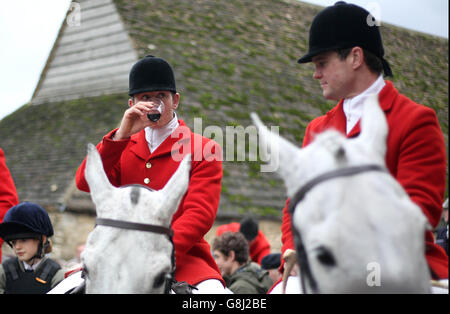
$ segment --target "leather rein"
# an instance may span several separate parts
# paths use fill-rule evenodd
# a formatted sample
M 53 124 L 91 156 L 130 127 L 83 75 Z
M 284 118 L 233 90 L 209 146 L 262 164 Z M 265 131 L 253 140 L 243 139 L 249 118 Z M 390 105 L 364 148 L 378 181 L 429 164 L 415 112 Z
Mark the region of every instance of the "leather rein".
M 104 218 L 100 218 L 96 217 L 96 225 L 108 226 L 123 229 L 132 230 L 143 231 L 161 234 L 164 234 L 172 238 L 173 234 L 173 230 L 170 228 L 155 225 L 138 223 L 119 220 L 108 219 Z
M 367 172 L 376 171 L 385 173 L 389 173 L 386 168 L 375 164 L 371 164 L 367 165 L 357 166 L 352 167 L 342 168 L 324 173 L 309 181 L 299 189 L 289 201 L 288 210 L 291 216 L 291 229 L 293 232 L 297 253 L 299 266 L 301 275 L 300 278 L 303 292 L 306 292 L 305 278 L 307 278 L 313 293 L 319 293 L 317 283 L 311 270 L 307 257 L 307 253 L 301 237 L 300 231 L 295 228 L 294 229 L 293 218 L 296 206 L 305 198 L 306 194 L 319 184 L 333 179 L 352 176 Z

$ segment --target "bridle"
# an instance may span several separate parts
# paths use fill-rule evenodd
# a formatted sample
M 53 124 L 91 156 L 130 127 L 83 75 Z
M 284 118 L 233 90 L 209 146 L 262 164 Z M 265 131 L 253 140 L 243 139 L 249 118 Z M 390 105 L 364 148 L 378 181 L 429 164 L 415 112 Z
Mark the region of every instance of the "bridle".
M 338 178 L 351 176 L 359 174 L 365 172 L 374 171 L 387 172 L 386 168 L 375 164 L 370 165 L 366 165 L 343 168 L 327 172 L 309 181 L 299 189 L 297 191 L 291 199 L 289 203 L 289 211 L 293 216 L 297 204 L 303 200 L 307 193 L 320 183 L 333 179 Z
M 108 226 L 122 229 L 142 231 L 168 235 L 170 239 L 173 237 L 173 229 L 165 227 L 156 225 L 139 223 L 117 220 L 102 218 L 96 217 L 96 225 Z
M 317 293 L 319 292 L 317 284 L 308 262 L 306 250 L 301 237 L 300 231 L 294 228 L 293 221 L 293 215 L 298 204 L 305 198 L 306 194 L 319 184 L 333 179 L 352 176 L 367 172 L 376 171 L 388 173 L 387 168 L 374 164 L 365 165 L 343 168 L 327 172 L 314 178 L 298 189 L 294 196 L 289 201 L 288 210 L 291 216 L 291 229 L 294 235 L 294 241 L 296 244 L 297 256 L 301 274 L 300 278 L 303 292 L 306 292 L 305 278 L 308 280 L 313 293 Z
M 121 229 L 141 231 L 167 235 L 170 241 L 172 246 L 171 261 L 171 270 L 169 275 L 167 276 L 165 284 L 165 294 L 169 293 L 171 285 L 175 280 L 175 252 L 173 240 L 173 230 L 170 228 L 156 225 L 139 223 L 117 220 L 96 217 L 96 225 L 108 226 Z
M 150 224 L 136 223 L 127 221 L 102 218 L 96 217 L 96 225 L 108 226 L 121 229 L 141 231 L 167 235 L 170 241 L 172 246 L 171 261 L 171 268 L 170 275 L 166 279 L 164 292 L 169 293 L 171 285 L 175 280 L 175 250 L 173 240 L 173 230 L 167 227 Z
M 121 229 L 141 231 L 167 235 L 172 245 L 171 262 L 171 268 L 170 275 L 166 277 L 165 288 L 165 293 L 169 293 L 171 285 L 175 280 L 175 252 L 173 240 L 173 230 L 170 228 L 162 226 L 132 222 L 127 221 L 102 218 L 96 217 L 96 225 L 107 226 Z M 80 293 L 85 289 L 84 282 L 82 286 L 76 288 L 70 293 Z

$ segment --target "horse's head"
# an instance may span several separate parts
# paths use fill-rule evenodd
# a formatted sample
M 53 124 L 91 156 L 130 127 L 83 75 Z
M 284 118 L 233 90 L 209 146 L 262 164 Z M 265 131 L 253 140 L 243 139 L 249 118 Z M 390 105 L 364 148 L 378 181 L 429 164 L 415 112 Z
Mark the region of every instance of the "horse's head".
M 163 293 L 165 280 L 172 270 L 172 261 L 173 245 L 167 235 L 148 231 L 132 230 L 124 228 L 98 224 L 89 236 L 81 258 L 86 276 L 86 293 Z M 97 218 L 159 226 L 169 228 L 171 223 L 172 217 L 188 187 L 190 164 L 190 154 L 185 157 L 174 174 L 163 189 L 158 191 L 151 190 L 143 186 L 134 185 L 118 188 L 111 185 L 104 171 L 102 161 L 94 145 L 89 144 L 85 175 L 91 192 L 91 196 L 96 208 Z
M 317 134 L 313 142 L 303 149 L 298 148 L 276 134 L 269 132 L 256 115 L 252 113 L 252 118 L 259 131 L 261 145 L 266 149 L 259 150 L 266 154 L 265 159 L 277 157 L 279 166 L 277 171 L 284 181 L 292 210 L 292 227 L 302 275 L 307 291 L 327 293 L 339 292 L 388 292 L 392 291 L 411 292 L 425 292 L 429 286 L 429 276 L 424 255 L 424 235 L 426 220 L 419 207 L 412 203 L 405 191 L 387 171 L 385 165 L 386 143 L 388 128 L 385 116 L 378 103 L 378 96 L 369 96 L 364 106 L 360 135 L 353 139 L 348 139 L 336 131 L 330 130 Z

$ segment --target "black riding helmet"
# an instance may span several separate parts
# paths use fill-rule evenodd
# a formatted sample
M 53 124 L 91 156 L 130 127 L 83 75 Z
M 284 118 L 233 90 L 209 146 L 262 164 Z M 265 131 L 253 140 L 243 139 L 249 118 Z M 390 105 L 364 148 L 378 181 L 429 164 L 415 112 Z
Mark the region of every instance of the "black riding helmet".
M 313 57 L 327 51 L 350 48 L 356 46 L 358 46 L 369 51 L 379 58 L 380 58 L 383 65 L 383 69 L 386 76 L 393 76 L 392 71 L 388 62 L 384 58 L 385 51 L 383 46 L 381 33 L 378 25 L 374 24 L 372 15 L 368 11 L 363 8 L 353 4 L 349 4 L 343 1 L 338 1 L 332 6 L 327 7 L 317 14 L 312 23 L 310 28 L 309 39 L 309 51 L 297 61 L 300 63 L 306 63 L 311 62 Z
M 11 245 L 10 241 L 18 239 L 36 238 L 41 240 L 41 244 L 37 254 L 41 258 L 43 254 L 43 246 L 46 246 L 42 242 L 42 234 L 50 238 L 54 233 L 53 228 L 49 217 L 46 211 L 40 206 L 34 203 L 28 202 L 23 202 L 9 209 L 5 215 L 3 221 L 0 225 L 0 237 L 4 239 L 9 245 Z
M 163 59 L 148 54 L 147 56 L 139 60 L 132 68 L 129 75 L 129 95 L 132 96 L 138 93 L 156 91 L 170 91 L 176 94 L 176 86 L 174 73 L 168 62 Z

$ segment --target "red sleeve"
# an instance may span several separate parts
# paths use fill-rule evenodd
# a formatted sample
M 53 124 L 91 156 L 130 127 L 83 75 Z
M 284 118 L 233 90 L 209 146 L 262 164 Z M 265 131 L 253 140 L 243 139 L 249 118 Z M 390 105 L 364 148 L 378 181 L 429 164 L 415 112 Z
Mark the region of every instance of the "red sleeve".
M 3 220 L 4 216 L 9 209 L 10 208 L 18 204 L 19 201 L 13 179 L 8 168 L 7 168 L 5 160 L 5 156 L 3 151 L 0 147 L 0 224 Z M 1 247 L 4 241 L 0 238 L 0 261 L 1 259 Z
M 289 201 L 291 200 L 287 199 L 283 210 L 282 221 L 281 229 L 282 233 L 281 239 L 282 243 L 282 248 L 281 250 L 282 256 L 287 249 L 291 249 L 295 250 L 294 240 L 293 239 L 291 227 L 291 217 L 288 211 Z M 279 270 L 282 274 L 284 270 L 284 261 L 282 258 L 281 263 Z
M 428 108 L 424 110 L 418 110 L 410 112 L 411 124 L 411 128 L 406 129 L 401 144 L 399 153 L 396 178 L 406 191 L 412 200 L 420 207 L 427 218 L 432 228 L 436 227 L 442 215 L 442 206 L 446 183 L 445 181 L 446 173 L 446 156 L 445 145 L 442 133 L 435 112 Z M 440 278 L 448 278 L 448 257 L 442 248 L 435 243 L 432 232 L 428 230 L 425 237 L 426 247 L 426 255 L 428 263 L 436 276 Z
M 291 227 L 291 216 L 288 211 L 289 203 L 290 199 L 287 199 L 285 205 L 283 209 L 281 230 L 282 232 L 281 242 L 282 240 L 282 248 L 281 250 L 282 256 L 287 249 L 291 249 L 295 250 L 295 247 Z M 305 134 L 303 142 L 303 148 L 307 145 L 312 141 L 313 137 L 311 130 L 312 126 L 316 121 L 312 121 L 307 127 L 305 131 Z M 279 269 L 281 273 L 283 273 L 284 267 L 284 262 L 282 259 L 281 264 Z
M 428 108 L 420 107 L 426 109 L 410 112 L 411 128 L 405 129 L 399 153 L 396 178 L 407 192 L 413 201 L 421 207 L 433 228 L 437 226 L 441 217 L 443 199 L 445 190 L 446 164 L 446 158 L 445 145 L 442 133 L 435 112 Z
M 11 175 L 9 170 L 6 165 L 4 152 L 0 148 L 0 176 L 1 180 L 0 181 L 0 222 L 2 222 L 4 216 L 8 209 L 18 204 L 18 198 L 14 182 Z
M 128 144 L 130 140 L 113 141 L 111 138 L 115 133 L 118 130 L 116 129 L 104 136 L 103 140 L 96 146 L 100 154 L 103 163 L 104 169 L 111 183 L 115 186 L 120 186 L 120 162 L 121 154 Z M 89 187 L 85 178 L 86 157 L 82 163 L 77 170 L 75 179 L 77 187 L 82 191 L 89 192 Z
M 317 118 L 314 122 L 314 120 L 309 124 L 305 130 L 305 134 L 304 136 L 303 143 L 302 147 L 304 147 L 308 145 L 313 140 L 314 132 L 311 131 L 313 123 L 314 124 L 316 124 L 316 120 L 317 122 L 318 120 Z
M 173 219 L 172 228 L 174 232 L 173 240 L 175 245 L 177 254 L 185 254 L 194 244 L 198 243 L 211 228 L 215 220 L 220 198 L 222 174 L 222 160 L 214 160 L 208 161 L 204 159 L 200 161 L 192 161 L 192 167 L 190 175 L 189 187 L 178 210 L 175 214 Z M 220 146 L 217 144 L 215 150 L 221 150 Z

